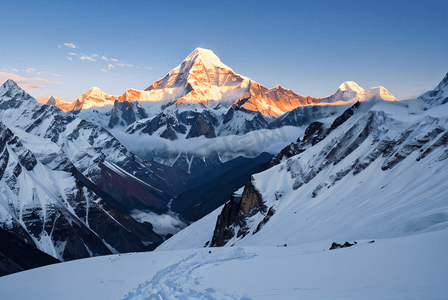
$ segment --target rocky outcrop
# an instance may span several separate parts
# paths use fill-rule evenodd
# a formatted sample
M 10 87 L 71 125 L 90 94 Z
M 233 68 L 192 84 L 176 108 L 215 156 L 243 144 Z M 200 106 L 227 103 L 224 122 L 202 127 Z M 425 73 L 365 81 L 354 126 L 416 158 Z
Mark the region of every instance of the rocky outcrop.
M 187 135 L 187 139 L 201 136 L 205 136 L 207 138 L 212 138 L 216 137 L 216 135 L 213 126 L 207 122 L 203 116 L 204 115 L 199 115 L 196 119 Z
M 130 102 L 126 101 L 120 102 L 117 100 L 115 100 L 108 125 L 109 128 L 113 128 L 115 126 L 127 126 L 137 121 L 142 119 L 147 118 L 147 114 L 139 102 Z
M 248 219 L 259 213 L 267 214 L 268 210 L 264 203 L 262 195 L 260 193 L 253 184 L 253 176 L 247 182 L 241 195 L 233 194 L 229 202 L 226 203 L 221 213 L 218 217 L 213 236 L 210 246 L 215 247 L 223 246 L 233 238 L 242 238 L 249 233 Z M 269 209 L 269 218 L 273 215 L 274 211 Z M 267 221 L 262 221 L 264 225 Z

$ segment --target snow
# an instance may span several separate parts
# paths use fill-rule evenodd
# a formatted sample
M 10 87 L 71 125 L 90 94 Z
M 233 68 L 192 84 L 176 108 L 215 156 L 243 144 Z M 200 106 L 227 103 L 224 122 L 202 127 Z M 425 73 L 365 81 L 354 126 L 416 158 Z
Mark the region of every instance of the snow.
M 353 81 L 347 81 L 340 85 L 339 90 L 343 91 L 344 92 L 351 92 L 356 93 L 356 94 L 365 92 L 366 91 Z
M 337 91 L 349 101 L 369 99 L 369 105 L 333 131 L 320 143 L 266 171 L 253 175 L 252 183 L 261 194 L 267 208 L 275 208 L 275 213 L 259 232 L 254 231 L 265 216 L 261 211 L 248 219 L 249 234 L 242 236 L 235 236 L 222 248 L 209 248 L 217 218 L 222 207 L 181 231 L 150 253 L 105 256 L 44 267 L 0 278 L 2 299 L 212 299 L 296 299 L 301 298 L 324 299 L 439 299 L 448 297 L 448 204 L 446 200 L 448 165 L 445 147 L 435 148 L 421 160 L 416 160 L 438 141 L 443 131 L 418 147 L 412 144 L 425 139 L 436 129 L 448 130 L 447 104 L 442 104 L 446 86 L 439 85 L 437 99 L 431 96 L 417 100 L 391 103 L 390 93 L 382 87 L 372 88 L 367 93 L 353 82 L 347 82 Z M 66 201 L 66 192 L 72 189 L 75 180 L 63 172 L 53 171 L 40 162 L 29 172 L 22 166 L 17 185 L 22 187 L 17 194 L 10 190 L 4 179 L 0 180 L 0 218 L 7 224 L 12 224 L 12 216 L 25 228 L 22 216 L 28 208 L 36 208 L 45 220 L 46 211 L 51 204 L 59 203 L 74 215 L 73 209 Z M 202 137 L 189 140 L 196 148 L 189 150 L 202 157 L 214 143 L 224 160 L 236 154 L 252 155 L 258 151 L 270 149 L 274 153 L 303 134 L 305 128 L 266 130 L 255 131 L 243 136 L 233 135 L 210 139 Z M 51 123 L 50 118 L 30 134 L 25 132 L 17 111 L 5 117 L 7 124 L 18 126 L 13 130 L 26 147 L 36 147 L 36 159 L 58 151 L 59 146 L 42 137 Z M 81 131 L 81 138 L 60 146 L 77 164 L 88 164 L 82 157 L 99 154 L 92 149 L 111 137 L 105 133 L 100 134 L 92 147 L 87 140 L 96 127 Z M 350 168 L 356 160 L 364 161 L 376 150 L 378 140 L 398 140 L 408 129 L 410 133 L 394 149 L 394 156 L 381 155 L 356 175 Z M 167 234 L 183 226 L 176 217 L 135 211 L 132 215 L 141 221 L 151 221 L 156 232 Z M 57 256 L 62 253 L 66 243 L 53 244 L 49 237 L 44 233 L 34 238 L 40 249 Z M 327 164 L 329 152 L 350 129 L 344 148 L 335 155 L 341 155 L 341 160 Z M 6 146 L 11 159 L 4 174 L 7 178 L 23 150 Z M 370 134 L 344 157 L 345 152 L 360 135 L 368 122 Z M 203 66 L 220 65 L 210 53 L 198 49 L 197 55 L 204 56 Z M 332 242 L 344 243 L 357 241 L 353 247 L 328 251 Z M 172 142 L 165 141 L 165 149 L 172 147 L 187 150 L 187 140 Z M 134 177 L 113 163 L 106 160 L 105 164 L 123 177 Z M 133 136 L 122 134 L 119 140 L 125 140 L 137 150 L 140 146 Z M 392 168 L 381 169 L 396 156 L 405 155 L 404 159 Z M 299 181 L 319 166 L 325 166 L 306 182 Z M 67 125 L 66 136 L 80 124 L 78 120 Z M 427 103 L 426 112 L 418 109 L 422 99 Z M 432 108 L 434 98 L 440 105 Z M 149 142 L 140 135 L 139 142 Z M 418 148 L 407 153 L 412 146 Z M 346 170 L 347 174 L 336 180 Z M 235 194 L 243 193 L 242 187 Z M 28 289 L 22 288 L 25 281 Z
M 332 95 L 328 97 L 321 99 L 323 103 L 331 103 L 337 105 L 343 105 L 349 103 L 354 103 L 358 101 L 362 102 L 375 100 L 396 101 L 398 100 L 382 86 L 370 88 L 367 92 L 361 87 L 353 81 L 347 81 L 340 85 L 337 91 Z
M 350 119 L 342 126 L 334 131 L 322 142 L 302 153 L 266 171 L 253 176 L 257 187 L 262 194 L 267 207 L 274 207 L 276 212 L 260 233 L 247 235 L 243 240 L 234 237 L 227 245 L 243 246 L 250 245 L 267 245 L 271 246 L 286 243 L 295 245 L 306 242 L 315 242 L 329 238 L 352 239 L 385 238 L 404 236 L 418 232 L 434 230 L 448 226 L 445 216 L 448 212 L 448 205 L 445 194 L 448 171 L 448 161 L 437 159 L 445 149 L 439 148 L 418 162 L 416 160 L 420 153 L 428 149 L 437 138 L 422 147 L 421 151 L 414 151 L 399 164 L 391 169 L 383 171 L 381 167 L 387 159 L 381 157 L 356 176 L 351 173 L 336 182 L 331 180 L 337 173 L 350 167 L 358 157 L 361 161 L 375 149 L 375 140 L 370 136 L 353 152 L 337 164 L 329 166 L 297 190 L 292 188 L 296 180 L 323 163 L 326 154 L 338 141 L 345 131 L 359 123 L 363 124 L 371 113 L 382 123 L 373 125 L 376 131 L 371 135 L 391 139 L 397 138 L 410 127 L 416 130 L 404 142 L 423 139 L 426 134 L 438 126 L 447 127 L 447 118 L 441 107 L 431 109 L 416 115 L 407 113 L 407 106 L 399 102 L 378 101 L 367 113 Z M 160 246 L 163 249 L 182 249 L 182 232 Z M 213 227 L 216 220 L 209 220 L 207 226 L 204 219 L 190 226 L 189 230 L 201 232 L 203 227 L 209 226 Z M 264 216 L 260 214 L 254 216 L 252 232 Z M 312 196 L 316 188 L 324 183 L 329 186 L 317 191 L 317 196 Z M 204 232 L 200 245 L 204 244 L 203 240 L 211 239 L 208 232 Z M 283 194 L 278 202 L 275 196 L 280 190 Z M 353 140 L 359 133 L 353 132 Z M 168 246 L 174 242 L 177 246 Z
M 373 244 L 366 240 L 358 240 L 356 246 L 329 251 L 332 240 L 293 246 L 210 248 L 113 255 L 78 260 L 22 272 L 0 278 L 0 288 L 3 300 L 18 299 L 149 299 L 334 299 L 443 299 L 448 297 L 447 283 L 448 279 L 448 229 L 393 239 L 377 239 Z M 22 288 L 25 281 L 27 288 Z
M 383 87 L 381 86 L 377 87 L 373 87 L 368 90 L 368 94 L 371 94 L 378 98 L 388 101 L 397 101 L 397 99 L 388 91 Z

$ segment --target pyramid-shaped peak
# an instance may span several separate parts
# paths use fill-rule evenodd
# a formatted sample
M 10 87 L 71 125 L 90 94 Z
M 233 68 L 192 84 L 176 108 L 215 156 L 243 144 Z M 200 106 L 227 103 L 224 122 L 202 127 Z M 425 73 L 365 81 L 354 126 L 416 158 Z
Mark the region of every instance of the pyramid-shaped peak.
M 358 93 L 364 92 L 364 89 L 362 88 L 357 84 L 353 81 L 347 81 L 345 82 L 339 86 L 339 90 L 344 91 L 352 91 Z
M 56 100 L 52 95 L 48 100 L 46 104 L 47 105 L 56 105 Z
M 0 87 L 1 94 L 3 94 L 9 91 L 14 94 L 22 90 L 19 86 L 14 80 L 10 79 L 9 79 Z
M 91 87 L 91 88 L 82 94 L 82 95 L 77 99 L 82 101 L 85 99 L 89 97 L 101 97 L 108 96 L 106 93 L 99 88 L 97 87 Z
M 8 89 L 12 88 L 16 88 L 20 89 L 20 88 L 17 83 L 13 80 L 11 79 L 7 79 L 7 80 L 3 85 L 3 87 Z
M 231 69 L 228 67 L 220 61 L 219 57 L 215 55 L 215 53 L 211 50 L 198 47 L 185 59 L 185 62 L 190 62 L 194 63 L 199 61 L 208 69 L 210 69 L 216 67 Z

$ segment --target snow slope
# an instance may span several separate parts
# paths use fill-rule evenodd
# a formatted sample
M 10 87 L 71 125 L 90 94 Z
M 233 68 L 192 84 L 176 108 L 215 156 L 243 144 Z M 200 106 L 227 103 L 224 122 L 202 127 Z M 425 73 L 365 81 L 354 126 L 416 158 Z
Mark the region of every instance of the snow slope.
M 355 114 L 313 146 L 303 141 L 306 146 L 301 153 L 283 160 L 277 165 L 259 174 L 255 174 L 245 187 L 237 191 L 222 210 L 218 218 L 203 218 L 185 230 L 198 232 L 197 244 L 187 240 L 181 232 L 160 246 L 161 250 L 178 249 L 208 245 L 244 246 L 262 245 L 271 246 L 287 244 L 294 245 L 330 239 L 340 242 L 357 239 L 391 238 L 438 230 L 448 227 L 448 204 L 446 196 L 448 169 L 446 134 L 448 127 L 448 106 L 444 105 L 416 114 L 409 114 L 419 104 L 415 101 L 407 103 L 380 101 L 361 105 Z M 215 231 L 203 230 L 212 227 Z
M 448 228 L 448 203 L 446 199 L 448 172 L 448 104 L 430 103 L 433 107 L 429 109 L 420 109 L 420 99 L 403 102 L 386 101 L 374 99 L 354 106 L 330 123 L 315 122 L 306 129 L 304 136 L 283 151 L 283 156 L 277 156 L 272 168 L 253 176 L 244 187 L 234 193 L 229 202 L 211 216 L 200 220 L 186 229 L 167 241 L 158 248 L 163 250 L 210 246 L 232 246 L 261 245 L 272 246 L 285 244 L 294 245 L 331 239 L 340 243 L 347 240 L 398 237 Z M 197 232 L 196 243 L 185 238 L 188 232 Z
M 393 239 L 375 240 L 374 244 L 366 240 L 358 240 L 358 244 L 350 248 L 328 250 L 332 240 L 286 247 L 253 247 L 212 248 L 113 255 L 79 260 L 30 270 L 0 278 L 1 295 L 3 300 L 22 299 L 138 299 L 301 299 L 444 299 L 448 297 L 448 259 L 446 255 L 448 248 L 448 229 L 440 231 Z M 22 288 L 25 281 L 27 288 Z

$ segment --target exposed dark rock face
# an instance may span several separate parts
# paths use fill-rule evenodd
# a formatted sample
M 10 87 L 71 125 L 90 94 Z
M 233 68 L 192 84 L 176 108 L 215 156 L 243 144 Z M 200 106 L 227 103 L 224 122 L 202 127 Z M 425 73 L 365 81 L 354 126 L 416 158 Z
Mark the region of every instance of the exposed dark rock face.
M 261 213 L 267 216 L 268 210 L 264 203 L 262 196 L 253 184 L 253 176 L 251 179 L 247 181 L 241 196 L 233 194 L 230 200 L 224 207 L 221 213 L 218 217 L 213 237 L 210 246 L 215 247 L 223 246 L 230 240 L 235 237 L 237 238 L 241 238 L 245 236 L 249 233 L 249 230 L 247 222 L 248 218 L 252 217 L 258 213 Z M 268 219 L 273 215 L 274 210 L 269 209 L 270 215 Z M 263 226 L 259 224 L 260 229 Z M 239 231 L 235 231 L 237 227 Z
M 100 184 L 101 190 L 106 191 L 130 212 L 134 209 L 150 210 L 157 213 L 163 213 L 168 210 L 167 205 L 168 201 L 171 197 L 170 195 L 166 195 L 161 191 L 149 185 L 142 181 L 140 181 L 131 175 L 123 172 L 119 172 L 113 167 L 107 167 L 111 165 L 109 162 L 107 165 L 100 163 L 101 173 L 101 177 Z
M 212 138 L 216 137 L 215 130 L 214 132 L 213 124 L 208 119 L 207 121 L 201 113 L 196 119 L 187 135 L 187 139 L 201 136 L 205 136 L 207 138 Z
M 60 261 L 28 244 L 19 238 L 1 228 L 0 229 L 0 276 L 6 275 L 21 271 L 43 266 L 58 263 Z
M 226 203 L 217 220 L 212 240 L 210 246 L 214 246 L 217 247 L 225 245 L 227 242 L 235 236 L 235 230 L 234 226 L 238 212 L 239 212 L 241 200 L 241 195 L 237 195 L 233 194 L 228 203 Z
M 110 129 L 117 125 L 122 126 L 127 126 L 137 121 L 148 117 L 145 111 L 138 101 L 132 102 L 125 101 L 121 102 L 115 100 L 108 126 Z
M 160 137 L 173 141 L 178 139 L 178 138 L 175 131 L 174 130 L 169 123 L 168 125 L 167 123 L 167 128 L 164 130 L 160 136 Z

